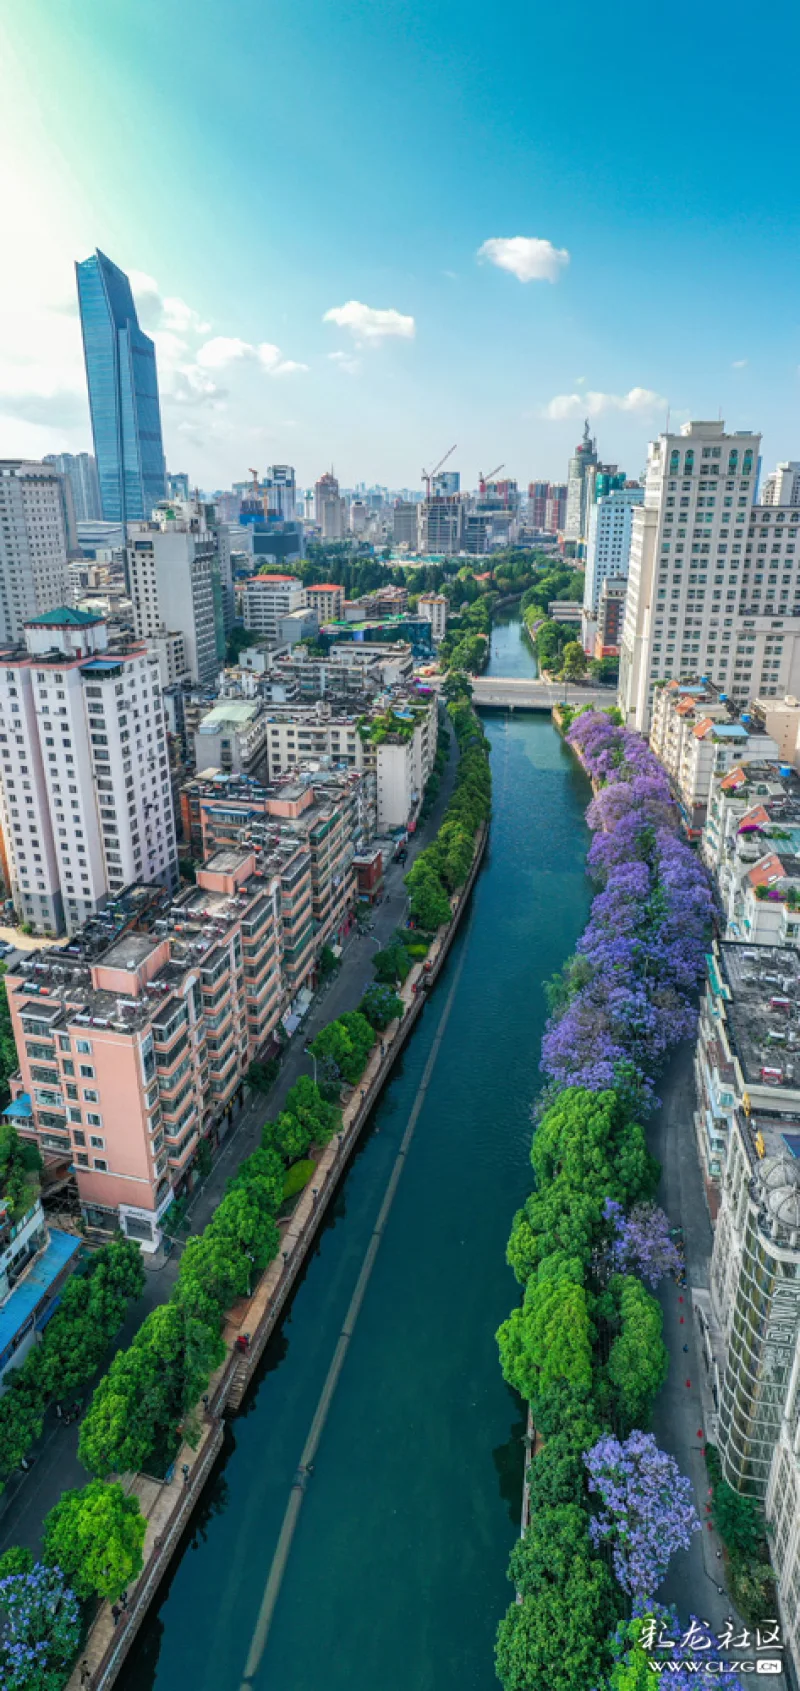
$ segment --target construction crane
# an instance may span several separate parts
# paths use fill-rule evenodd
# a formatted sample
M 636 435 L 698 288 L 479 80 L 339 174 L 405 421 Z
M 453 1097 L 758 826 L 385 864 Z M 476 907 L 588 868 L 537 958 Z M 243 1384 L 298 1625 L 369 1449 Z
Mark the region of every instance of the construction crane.
M 258 471 L 249 466 L 249 473 L 253 478 L 253 496 L 256 498 L 260 498 Z
M 434 477 L 441 469 L 444 464 L 451 456 L 456 449 L 456 445 L 453 445 L 439 461 L 431 472 L 427 472 L 423 467 L 421 474 L 423 481 L 426 485 L 426 496 L 429 500 L 431 496 L 431 485 Z
M 484 476 L 483 472 L 479 472 L 479 492 L 481 496 L 485 496 L 487 489 L 487 485 L 499 472 L 505 466 L 502 462 L 490 472 Z

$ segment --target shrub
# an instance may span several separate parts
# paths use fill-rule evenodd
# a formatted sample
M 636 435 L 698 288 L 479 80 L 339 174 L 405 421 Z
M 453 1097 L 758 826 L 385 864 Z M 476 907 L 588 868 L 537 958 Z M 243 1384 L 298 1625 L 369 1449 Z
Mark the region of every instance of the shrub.
M 304 1189 L 314 1172 L 315 1165 L 312 1159 L 303 1159 L 291 1166 L 287 1171 L 284 1178 L 283 1195 L 284 1201 L 293 1198 Z

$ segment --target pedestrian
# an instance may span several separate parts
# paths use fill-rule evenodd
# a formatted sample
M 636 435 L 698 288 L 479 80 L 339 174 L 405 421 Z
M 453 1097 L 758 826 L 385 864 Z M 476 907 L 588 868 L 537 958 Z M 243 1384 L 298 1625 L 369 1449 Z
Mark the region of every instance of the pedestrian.
M 61 1404 L 57 1403 L 55 1407 L 55 1412 L 58 1419 L 61 1420 L 63 1419 L 63 1412 Z
M 123 1610 L 127 1611 L 128 1607 L 128 1592 L 127 1589 L 121 1593 L 119 1601 Z
M 81 1665 L 81 1679 L 80 1683 L 82 1688 L 90 1686 L 91 1682 L 91 1673 L 88 1662 L 85 1659 Z
M 116 1628 L 119 1623 L 121 1612 L 118 1605 L 116 1603 L 112 1605 L 112 1612 L 114 1627 Z

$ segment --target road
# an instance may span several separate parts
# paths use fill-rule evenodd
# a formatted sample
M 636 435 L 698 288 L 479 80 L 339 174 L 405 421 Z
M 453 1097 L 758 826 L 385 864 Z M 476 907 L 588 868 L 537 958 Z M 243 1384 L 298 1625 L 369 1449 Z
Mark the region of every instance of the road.
M 302 1073 L 312 1073 L 312 1062 L 303 1049 L 322 1027 L 347 1010 L 355 1008 L 373 977 L 372 958 L 405 918 L 408 900 L 402 880 L 419 852 L 431 842 L 453 789 L 458 760 L 454 737 L 450 735 L 450 756 L 432 813 L 409 843 L 409 856 L 406 865 L 391 864 L 385 874 L 385 897 L 372 916 L 373 931 L 365 935 L 355 934 L 347 944 L 338 972 L 318 995 L 306 1019 L 289 1044 L 278 1077 L 269 1095 L 246 1092 L 246 1099 L 207 1180 L 196 1191 L 185 1217 L 193 1235 L 203 1230 L 224 1194 L 227 1182 L 241 1161 L 259 1145 L 263 1122 L 279 1113 L 288 1091 Z M 14 1543 L 38 1553 L 43 1519 L 66 1488 L 83 1486 L 89 1477 L 77 1457 L 79 1425 L 64 1426 L 50 1411 L 41 1440 L 33 1449 L 34 1465 L 28 1473 L 13 1475 L 0 1499 L 0 1553 Z M 170 1297 L 178 1273 L 180 1248 L 165 1256 L 164 1250 L 143 1259 L 147 1278 L 144 1293 L 132 1308 L 106 1360 L 105 1369 L 114 1353 L 128 1344 L 149 1312 Z M 92 1388 L 85 1388 L 84 1396 L 87 1402 Z
M 477 708 L 485 707 L 550 711 L 555 704 L 589 704 L 612 706 L 616 704 L 616 691 L 613 687 L 595 688 L 574 683 L 552 683 L 538 677 L 479 676 L 472 678 L 473 702 Z

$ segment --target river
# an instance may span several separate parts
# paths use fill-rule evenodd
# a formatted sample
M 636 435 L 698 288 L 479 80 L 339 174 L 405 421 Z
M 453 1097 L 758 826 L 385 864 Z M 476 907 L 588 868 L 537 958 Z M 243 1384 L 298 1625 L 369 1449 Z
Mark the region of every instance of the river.
M 451 1012 L 311 1474 L 265 1647 L 249 1686 L 262 1691 L 494 1691 L 494 1628 L 511 1594 L 504 1572 L 520 1513 L 523 1425 L 520 1406 L 499 1373 L 494 1333 L 517 1294 L 503 1255 L 512 1215 L 529 1188 L 530 1103 L 539 1083 L 538 1060 L 545 1010 L 543 984 L 570 951 L 586 920 L 591 892 L 584 871 L 588 785 L 545 716 L 487 716 L 492 750 L 494 810 L 489 851 L 451 956 L 348 1172 L 281 1329 L 274 1337 L 243 1410 L 230 1425 L 223 1454 L 185 1542 L 119 1681 L 123 1691 L 238 1691 L 296 1470 L 396 1155 L 453 984 Z M 516 617 L 506 617 L 493 632 L 492 673 L 533 673 L 535 666 Z

